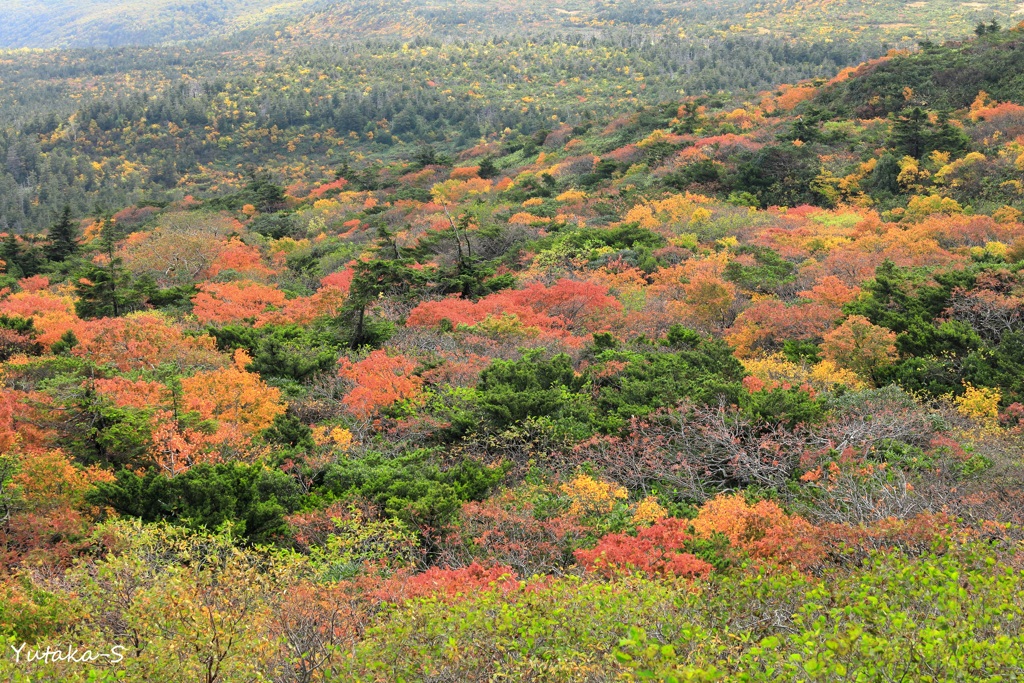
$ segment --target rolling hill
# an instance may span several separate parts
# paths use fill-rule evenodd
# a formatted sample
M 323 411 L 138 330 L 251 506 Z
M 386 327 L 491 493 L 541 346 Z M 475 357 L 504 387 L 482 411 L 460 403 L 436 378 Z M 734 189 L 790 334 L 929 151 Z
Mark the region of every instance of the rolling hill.
M 785 37 L 798 40 L 865 41 L 897 45 L 921 39 L 941 40 L 969 32 L 978 21 L 1012 23 L 1021 6 L 1014 0 L 965 3 L 954 0 L 923 0 L 909 3 L 898 0 L 771 0 L 734 0 L 717 4 L 693 0 L 643 2 L 638 0 L 571 0 L 554 4 L 532 0 L 506 0 L 499 2 L 473 0 L 145 0 L 1 0 L 0 10 L 5 20 L 0 28 L 0 48 L 109 47 L 173 43 L 228 36 L 254 28 L 270 29 L 306 39 L 348 40 L 386 36 L 405 39 L 439 36 L 474 40 L 498 35 L 576 33 L 599 36 L 612 27 L 626 27 L 642 32 L 657 29 L 693 36 L 733 33 Z
M 111 47 L 200 40 L 232 33 L 269 22 L 280 22 L 298 15 L 311 1 L 247 0 L 117 0 L 2 0 L 0 7 L 4 20 L 0 26 L 0 48 Z

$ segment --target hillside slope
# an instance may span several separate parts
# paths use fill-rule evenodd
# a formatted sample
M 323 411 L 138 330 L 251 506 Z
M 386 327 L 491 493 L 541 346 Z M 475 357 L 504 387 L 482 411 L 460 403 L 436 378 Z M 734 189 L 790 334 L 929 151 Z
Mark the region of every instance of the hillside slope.
M 903 44 L 922 39 L 940 40 L 967 33 L 979 22 L 1012 23 L 1020 5 L 1013 0 L 990 0 L 985 3 L 963 3 L 952 0 L 931 0 L 926 3 L 906 3 L 896 0 L 812 2 L 808 0 L 777 0 L 769 3 L 744 0 L 711 4 L 694 0 L 679 0 L 654 2 L 577 0 L 554 5 L 536 0 L 507 0 L 497 3 L 478 0 L 158 0 L 2 0 L 0 7 L 6 21 L 0 27 L 0 48 L 43 47 L 109 47 L 200 40 L 214 36 L 228 36 L 246 29 L 269 26 L 306 39 L 354 40 L 368 37 L 477 39 L 516 34 L 550 35 L 570 31 L 599 36 L 612 27 L 626 27 L 636 31 L 660 30 L 694 37 L 728 33 L 873 44 Z
M 912 55 L 902 56 L 886 61 L 866 64 L 850 73 L 851 77 L 823 93 L 818 101 L 837 118 L 855 116 L 861 118 L 883 117 L 901 111 L 910 101 L 922 103 L 931 109 L 951 111 L 968 107 L 982 90 L 999 101 L 1024 102 L 1024 41 L 1015 31 L 983 36 L 979 39 L 941 45 L 926 44 Z
M 232 33 L 273 21 L 280 22 L 298 17 L 313 0 L 147 0 L 143 2 L 136 0 L 2 0 L 0 7 L 4 20 L 0 25 L 0 48 L 111 47 L 130 45 L 148 45 L 166 42 L 194 41 Z
M 5 131 L 5 215 L 40 220 L 41 207 L 59 209 L 45 229 L 0 230 L 0 649 L 0 681 L 91 683 L 162 680 L 291 683 L 369 681 L 685 681 L 1012 680 L 1021 673 L 1024 629 L 1024 107 L 1013 79 L 1024 24 L 916 53 L 892 53 L 845 71 L 757 92 L 678 94 L 648 103 L 621 44 L 561 39 L 460 44 L 426 39 L 391 50 L 381 41 L 300 56 L 287 71 L 265 65 L 284 41 L 238 56 L 181 48 L 151 97 L 114 78 L 87 51 L 29 68 L 63 70 L 68 83 L 116 92 Z M 779 40 L 735 38 L 728 64 L 814 66 Z M 930 75 L 957 69 L 988 76 L 947 90 Z M 878 117 L 849 116 L 863 92 L 877 97 Z M 54 656 L 47 643 L 82 643 L 92 654 Z M 207 82 L 189 76 L 199 59 L 224 72 Z M 584 64 L 594 73 L 580 83 L 559 76 Z M 535 106 L 544 89 L 569 96 Z M 124 50 L 124 55 L 167 56 L 164 50 Z M 725 58 L 697 75 L 713 80 Z M 532 54 L 551 61 L 530 71 Z

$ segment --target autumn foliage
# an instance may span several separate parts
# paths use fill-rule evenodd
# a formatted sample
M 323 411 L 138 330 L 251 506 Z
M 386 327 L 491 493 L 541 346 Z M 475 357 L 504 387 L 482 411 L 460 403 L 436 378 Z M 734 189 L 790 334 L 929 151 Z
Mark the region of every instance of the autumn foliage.
M 172 49 L 189 73 L 148 78 L 145 99 L 104 70 L 121 56 L 92 51 L 5 53 L 5 89 L 49 74 L 44 91 L 76 95 L 61 116 L 27 116 L 15 97 L 0 100 L 12 123 L 0 144 L 0 646 L 88 641 L 129 648 L 120 668 L 0 659 L 3 680 L 195 680 L 199 681 L 500 680 L 908 679 L 927 674 L 945 680 L 1009 678 L 1010 640 L 1018 633 L 1024 476 L 1019 454 L 1024 431 L 1024 116 L 1016 60 L 1021 32 L 982 23 L 975 42 L 927 46 L 828 74 L 864 51 L 863 35 L 915 38 L 868 7 L 852 29 L 833 4 L 768 3 L 712 25 L 634 6 L 560 12 L 556 20 L 594 39 L 532 38 L 552 14 L 517 0 L 507 7 L 451 9 L 460 40 L 419 39 L 431 12 L 324 9 L 316 23 L 259 33 L 259 55 L 224 37 L 218 79 L 201 79 L 207 47 L 124 48 L 147 63 Z M 813 45 L 794 49 L 811 9 L 834 19 Z M 320 51 L 313 39 L 334 31 L 382 38 Z M 990 73 L 993 96 L 931 74 Z M 477 42 L 483 19 L 508 27 L 508 40 Z M 66 193 L 68 208 L 51 221 L 54 195 Z M 787 86 L 770 82 L 779 72 L 809 78 Z M 786 26 L 785 42 L 753 29 Z M 744 72 L 741 90 L 718 86 Z
M 206 323 L 252 322 L 269 309 L 281 307 L 286 301 L 285 294 L 273 286 L 263 285 L 250 281 L 240 281 L 227 283 L 205 283 L 199 286 L 200 291 L 193 300 L 193 312 L 200 321 Z
M 651 576 L 671 576 L 683 578 L 693 578 L 705 576 L 713 569 L 710 564 L 685 551 L 686 546 L 693 538 L 687 531 L 688 524 L 686 520 L 668 519 L 642 530 L 634 537 L 621 534 L 610 534 L 603 537 L 592 550 L 576 550 L 576 557 L 587 569 L 609 576 L 622 572 L 638 571 Z
M 389 356 L 384 350 L 378 350 L 361 360 L 354 363 L 346 359 L 340 360 L 339 375 L 356 385 L 343 397 L 342 402 L 352 414 L 362 419 L 370 418 L 378 411 L 391 406 L 398 402 L 412 399 L 417 395 L 422 384 L 422 379 L 412 373 L 418 365 L 412 360 L 399 355 Z
M 620 309 L 622 305 L 609 295 L 607 288 L 584 282 L 577 282 L 563 279 L 549 287 L 536 283 L 520 290 L 509 290 L 493 294 L 474 302 L 456 298 L 420 303 L 410 313 L 406 324 L 412 326 L 436 327 L 445 319 L 453 325 L 473 326 L 490 317 L 515 316 L 523 326 L 556 337 L 566 337 L 575 330 L 583 331 L 601 328 L 602 316 Z

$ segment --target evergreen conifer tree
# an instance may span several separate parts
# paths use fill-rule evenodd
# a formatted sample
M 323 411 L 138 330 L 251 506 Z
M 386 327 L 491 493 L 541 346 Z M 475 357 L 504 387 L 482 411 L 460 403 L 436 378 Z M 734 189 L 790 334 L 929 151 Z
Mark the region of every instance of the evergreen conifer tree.
M 72 219 L 71 209 L 69 205 L 65 205 L 58 220 L 48 231 L 49 242 L 45 247 L 44 252 L 47 259 L 54 262 L 60 262 L 77 253 L 79 248 L 78 239 L 78 230 Z

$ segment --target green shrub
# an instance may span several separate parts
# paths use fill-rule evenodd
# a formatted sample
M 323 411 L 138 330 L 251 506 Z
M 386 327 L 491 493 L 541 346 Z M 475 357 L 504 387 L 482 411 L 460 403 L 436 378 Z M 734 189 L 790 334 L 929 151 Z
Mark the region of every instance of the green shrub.
M 497 484 L 503 474 L 501 468 L 485 466 L 474 460 L 467 459 L 448 469 L 441 468 L 432 451 L 421 449 L 393 458 L 388 458 L 380 454 L 372 454 L 359 459 L 345 460 L 329 467 L 324 476 L 322 491 L 338 498 L 360 498 L 377 504 L 387 515 L 412 525 L 439 528 L 449 524 L 465 501 L 482 499 L 491 488 Z
M 715 404 L 721 401 L 735 404 L 742 392 L 741 380 L 746 372 L 724 341 L 704 337 L 691 330 L 677 326 L 672 328 L 664 341 L 657 345 L 632 351 L 604 350 L 597 353 L 592 374 L 611 364 L 626 364 L 622 370 L 596 382 L 598 389 L 596 403 L 601 428 L 607 432 L 623 428 L 633 416 L 643 417 L 661 408 L 673 406 L 685 398 L 700 403 Z
M 560 354 L 544 359 L 539 351 L 533 351 L 517 361 L 496 360 L 482 372 L 477 390 L 479 412 L 495 429 L 502 429 L 524 421 L 531 417 L 548 417 L 569 431 L 585 437 L 593 412 L 589 397 L 584 391 L 587 381 L 585 377 L 576 374 L 568 355 Z
M 115 482 L 100 484 L 88 497 L 92 504 L 110 507 L 120 513 L 140 518 L 146 522 L 165 520 L 191 528 L 213 530 L 226 523 L 236 524 L 236 533 L 251 542 L 264 542 L 276 540 L 288 531 L 283 516 L 298 508 L 301 496 L 297 483 L 283 472 L 266 469 L 260 465 L 246 465 L 235 463 L 220 463 L 215 465 L 199 464 L 171 479 L 152 471 L 141 477 L 129 469 L 118 471 Z

